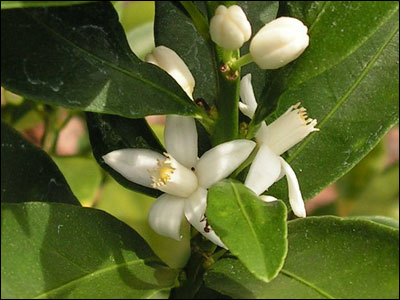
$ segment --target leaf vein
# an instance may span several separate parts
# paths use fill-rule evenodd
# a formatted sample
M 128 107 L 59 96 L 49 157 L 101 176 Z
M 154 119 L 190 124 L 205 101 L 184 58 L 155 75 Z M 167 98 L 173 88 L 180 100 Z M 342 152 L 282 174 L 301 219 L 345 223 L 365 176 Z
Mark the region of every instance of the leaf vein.
M 134 260 L 129 262 L 125 262 L 120 264 L 116 264 L 93 272 L 77 278 L 62 285 L 53 289 L 46 291 L 43 293 L 32 298 L 35 299 L 42 299 L 53 294 L 70 287 L 77 283 L 81 282 L 87 279 L 87 278 L 97 276 L 110 271 L 116 270 L 123 267 L 131 266 L 137 264 L 148 262 L 157 261 L 155 258 L 150 257 L 150 258 Z
M 44 28 L 49 32 L 62 41 L 79 51 L 79 52 L 87 55 L 101 63 L 135 80 L 140 81 L 170 96 L 183 104 L 190 105 L 188 102 L 169 90 L 162 87 L 149 80 L 135 74 L 128 70 L 118 66 L 90 52 L 64 37 L 63 35 L 58 32 L 54 30 L 45 23 L 39 20 L 31 15 L 23 9 L 22 10 L 26 15 L 33 19 L 35 22 Z M 132 61 L 131 56 L 130 59 Z
M 231 181 L 230 185 L 231 185 L 235 195 L 235 199 L 236 199 L 242 213 L 249 226 L 251 231 L 255 238 L 256 242 L 256 244 L 260 253 L 260 257 L 262 257 L 264 261 L 264 267 L 266 267 L 265 261 L 265 257 L 263 254 L 264 252 L 260 243 L 257 237 L 257 235 L 249 216 L 246 211 L 243 205 L 240 200 L 240 196 L 238 191 L 234 184 Z
M 325 124 L 336 112 L 350 96 L 367 74 L 373 66 L 382 53 L 383 51 L 393 38 L 400 28 L 397 26 L 393 32 L 378 51 L 374 57 L 370 60 L 363 71 L 360 75 L 358 79 L 350 87 L 345 94 L 328 113 L 320 123 L 318 127 L 320 130 Z M 294 160 L 297 156 L 311 140 L 315 134 L 310 134 L 300 145 L 294 153 L 288 157 L 287 161 L 290 162 Z
M 309 287 L 320 294 L 329 299 L 335 299 L 335 298 L 326 292 L 317 287 L 313 284 L 298 276 L 291 272 L 284 269 L 281 269 L 281 273 L 293 279 L 298 281 L 303 284 Z

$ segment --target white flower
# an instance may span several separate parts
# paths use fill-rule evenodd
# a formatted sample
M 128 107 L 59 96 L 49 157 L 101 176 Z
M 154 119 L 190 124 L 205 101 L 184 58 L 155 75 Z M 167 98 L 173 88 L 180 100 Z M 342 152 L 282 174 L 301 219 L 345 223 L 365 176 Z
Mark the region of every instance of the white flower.
M 235 50 L 241 47 L 244 43 L 250 39 L 251 35 L 251 26 L 246 16 L 241 7 L 237 5 L 233 5 L 228 8 L 222 5 L 221 5 L 216 9 L 215 13 L 210 22 L 210 35 L 212 40 L 218 45 L 226 49 L 231 50 Z
M 221 144 L 204 153 L 202 157 L 198 160 L 197 137 L 196 125 L 193 118 L 175 115 L 167 115 L 164 136 L 165 145 L 168 152 L 163 155 L 147 149 L 123 149 L 114 151 L 102 157 L 105 162 L 128 179 L 141 185 L 161 190 L 166 193 L 159 197 L 153 205 L 149 213 L 149 223 L 153 230 L 160 234 L 177 240 L 181 239 L 180 228 L 183 215 L 202 234 L 217 245 L 225 247 L 223 243 L 208 225 L 204 215 L 206 210 L 207 188 L 232 173 L 248 156 L 255 147 L 255 143 L 247 140 L 237 140 Z M 172 50 L 163 46 L 159 46 L 151 53 L 146 56 L 146 61 L 154 64 L 170 74 L 185 91 L 191 99 L 195 83 L 193 76 L 183 60 Z
M 309 43 L 309 37 L 307 34 L 308 28 L 298 19 L 287 17 L 280 17 L 263 26 L 252 39 L 250 45 L 250 53 L 255 63 L 262 69 L 276 69 L 285 65 L 299 57 L 307 47 Z
M 304 203 L 296 176 L 290 165 L 279 156 L 305 138 L 309 133 L 320 130 L 314 127 L 317 123 L 316 119 L 311 119 L 307 117 L 306 109 L 302 107 L 297 103 L 289 108 L 283 115 L 267 126 L 263 121 L 260 129 L 256 135 L 256 139 L 260 147 L 251 166 L 245 182 L 245 185 L 251 189 L 258 195 L 262 194 L 265 191 L 275 182 L 279 180 L 286 175 L 289 192 L 289 200 L 294 214 L 299 217 L 305 217 L 306 213 Z M 243 102 L 239 104 L 241 111 L 247 116 L 252 118 L 257 106 L 251 83 L 251 73 L 242 78 L 240 89 L 240 95 Z M 267 198 L 266 202 L 272 198 Z
M 208 225 L 204 216 L 206 208 L 207 190 L 210 186 L 231 174 L 249 155 L 255 147 L 255 142 L 247 140 L 235 140 L 221 144 L 204 153 L 199 160 L 197 156 L 197 133 L 194 118 L 188 117 L 169 115 L 167 119 L 164 136 L 167 152 L 164 156 L 154 151 L 143 149 L 124 149 L 113 151 L 102 157 L 106 163 L 126 178 L 141 185 L 154 188 L 164 192 L 153 205 L 149 214 L 149 224 L 157 233 L 177 240 L 181 239 L 180 228 L 183 216 L 202 234 L 217 245 L 225 247 L 219 238 Z
M 172 77 L 173 77 L 182 88 L 193 101 L 193 96 L 192 96 L 195 85 L 195 81 L 190 71 L 184 61 L 180 58 L 176 52 L 171 49 L 164 46 L 158 46 L 150 53 L 145 57 L 145 61 L 156 65 L 168 73 Z

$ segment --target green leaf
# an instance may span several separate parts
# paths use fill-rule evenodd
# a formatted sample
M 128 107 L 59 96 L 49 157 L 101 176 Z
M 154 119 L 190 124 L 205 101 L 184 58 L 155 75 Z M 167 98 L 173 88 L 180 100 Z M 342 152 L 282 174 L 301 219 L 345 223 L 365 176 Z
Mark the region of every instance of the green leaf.
M 91 113 L 87 113 L 86 116 L 90 139 L 94 156 L 99 164 L 104 169 L 116 180 L 125 187 L 152 196 L 157 196 L 161 194 L 160 191 L 142 186 L 134 183 L 125 178 L 105 163 L 101 157 L 112 151 L 127 148 L 140 148 L 149 149 L 161 153 L 165 152 L 164 148 L 159 142 L 148 125 L 145 119 L 129 119 L 117 116 Z
M 67 182 L 78 199 L 83 206 L 92 206 L 95 196 L 98 191 L 100 184 L 102 180 L 102 175 L 99 168 L 97 164 L 93 159 L 82 157 L 53 157 L 54 161 L 65 177 Z
M 215 102 L 216 92 L 216 68 L 213 64 L 213 55 L 208 44 L 198 33 L 191 20 L 179 7 L 180 4 L 176 4 L 172 1 L 156 1 L 155 10 L 155 21 L 154 26 L 155 42 L 156 46 L 164 45 L 175 51 L 184 61 L 194 76 L 196 85 L 194 91 L 194 98 L 203 98 L 207 103 L 212 104 Z
M 8 10 L 2 11 L 1 24 L 2 43 L 1 48 L 2 55 L 1 64 L 2 85 L 11 91 L 38 101 L 87 111 L 114 114 L 134 118 L 159 114 L 177 114 L 199 116 L 200 111 L 171 76 L 156 66 L 139 60 L 131 51 L 123 29 L 118 21 L 118 16 L 110 3 L 105 2 L 67 7 Z M 18 39 L 12 39 L 13 36 L 18 36 Z
M 1 273 L 1 298 L 74 298 L 115 298 L 117 294 L 119 298 L 157 298 L 166 293 L 174 284 L 177 272 L 164 266 L 149 248 L 140 236 L 126 225 L 107 214 L 98 210 L 55 203 L 25 203 L 21 204 L 2 204 L 1 249 L 2 268 Z
M 318 120 L 320 131 L 310 135 L 297 146 L 288 151 L 287 160 L 296 172 L 305 199 L 309 199 L 347 172 L 374 147 L 386 132 L 398 121 L 399 96 L 398 77 L 398 3 L 392 2 L 335 2 L 325 6 L 310 28 L 310 47 L 295 63 L 287 67 L 285 75 L 276 77 L 282 88 L 273 85 L 270 89 L 280 93 L 277 112 L 274 117 L 278 117 L 294 103 L 300 101 L 308 110 L 309 116 Z M 271 188 L 270 193 L 281 199 L 286 199 L 286 184 L 283 180 Z M 258 115 L 263 118 L 265 114 Z M 272 121 L 272 116 L 267 123 Z
M 1 1 L 1 9 L 23 8 L 34 7 L 42 7 L 61 6 L 65 6 L 76 5 L 90 2 L 94 2 L 92 1 Z
M 286 205 L 281 201 L 276 201 L 267 203 L 262 201 L 259 197 L 241 183 L 230 180 L 226 180 L 218 183 L 211 187 L 208 194 L 207 214 L 207 220 L 215 231 L 232 253 L 237 256 L 248 269 L 252 273 L 258 278 L 267 282 L 271 280 L 276 276 L 283 265 L 287 250 L 287 246 Z
M 348 220 L 335 217 L 310 217 L 289 222 L 289 252 L 284 266 L 278 277 L 270 283 L 265 283 L 252 276 L 238 260 L 228 258 L 218 261 L 208 272 L 204 278 L 207 286 L 221 293 L 237 298 L 294 299 L 319 299 L 323 298 L 366 299 L 395 299 L 399 297 L 399 234 L 397 230 L 368 221 L 362 220 Z
M 379 43 L 364 47 L 370 39 L 377 40 L 374 35 L 388 23 L 392 17 L 396 16 L 398 9 L 398 3 L 388 1 L 379 3 L 375 1 L 366 2 L 360 1 L 354 1 L 350 3 L 345 1 L 315 1 L 311 2 L 301 1 L 288 2 L 290 15 L 303 21 L 309 27 L 310 45 L 302 55 L 292 63 L 281 69 L 271 72 L 272 80 L 268 81 L 268 85 L 262 95 L 261 102 L 255 114 L 257 124 L 268 116 L 276 107 L 276 103 L 281 101 L 282 95 L 292 90 L 302 89 L 302 85 L 312 83 L 317 84 L 315 91 L 322 86 L 331 96 L 335 96 L 339 101 L 341 94 L 348 92 L 346 87 L 358 83 L 359 79 L 363 77 L 362 70 L 371 62 L 376 62 L 369 56 L 379 55 L 382 47 L 386 47 L 386 37 L 396 30 L 396 24 L 389 28 Z M 345 71 L 352 70 L 351 74 L 343 74 L 339 77 L 330 76 L 331 69 L 346 68 L 350 59 L 359 65 L 357 69 L 363 69 L 359 71 L 353 71 L 351 66 Z M 328 76 L 335 79 L 341 89 L 337 90 L 329 90 L 329 86 L 326 82 Z M 348 78 L 347 84 L 343 77 Z M 371 50 L 376 52 L 371 55 Z M 365 48 L 371 48 L 367 52 Z
M 363 220 L 367 220 L 383 225 L 399 230 L 399 221 L 394 219 L 382 216 L 363 216 L 361 217 L 346 217 L 349 219 L 353 219 L 357 220 L 359 219 Z
M 182 222 L 181 232 L 183 237 L 179 242 L 175 240 L 160 235 L 153 231 L 148 222 L 148 214 L 155 199 L 126 189 L 114 181 L 106 183 L 103 188 L 101 196 L 95 204 L 97 208 L 105 211 L 127 224 L 131 227 L 145 240 L 155 253 L 162 260 L 172 268 L 183 268 L 190 256 L 190 227 L 187 222 Z
M 31 201 L 58 202 L 79 205 L 78 199 L 76 199 L 62 174 L 59 170 L 56 165 L 46 153 L 26 140 L 17 132 L 2 121 L 1 129 L 1 202 L 12 202 L 10 203 Z

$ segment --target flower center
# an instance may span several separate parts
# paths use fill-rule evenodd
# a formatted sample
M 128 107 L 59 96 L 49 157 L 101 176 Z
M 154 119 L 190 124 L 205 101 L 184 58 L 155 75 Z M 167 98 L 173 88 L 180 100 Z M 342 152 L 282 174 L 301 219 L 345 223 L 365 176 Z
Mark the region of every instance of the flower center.
M 187 197 L 196 189 L 198 185 L 196 176 L 193 171 L 188 169 L 182 165 L 171 156 L 165 152 L 164 154 L 166 158 L 165 160 L 157 160 L 158 168 L 148 169 L 149 174 L 152 181 L 152 187 L 160 190 L 169 194 L 175 195 L 181 197 Z
M 174 170 L 172 168 L 168 167 L 162 167 L 159 174 L 160 178 L 164 181 L 166 181 L 170 180 L 172 173 L 173 175 Z
M 153 181 L 152 186 L 153 188 L 157 188 L 166 184 L 170 181 L 172 176 L 174 173 L 175 169 L 172 165 L 172 161 L 170 159 L 168 153 L 163 154 L 167 157 L 164 161 L 157 159 L 157 163 L 158 167 L 157 168 L 149 169 L 148 171 L 150 174 L 151 180 Z

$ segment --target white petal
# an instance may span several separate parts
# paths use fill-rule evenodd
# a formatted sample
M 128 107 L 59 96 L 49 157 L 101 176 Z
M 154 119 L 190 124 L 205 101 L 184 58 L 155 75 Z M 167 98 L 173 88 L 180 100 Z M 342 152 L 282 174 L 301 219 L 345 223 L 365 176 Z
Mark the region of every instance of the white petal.
M 306 109 L 300 106 L 300 102 L 289 108 L 287 111 L 273 122 L 267 126 L 264 137 L 268 137 L 261 142 L 266 142 L 276 154 L 280 155 L 301 141 L 312 132 L 320 130 L 314 127 L 318 122 L 314 119 L 308 118 Z M 257 135 L 257 142 L 259 138 Z
M 167 115 L 166 122 L 164 134 L 164 139 L 167 151 L 170 154 L 178 161 L 183 165 L 189 169 L 195 166 L 198 160 L 197 153 L 197 148 L 198 138 L 196 126 L 194 119 L 192 117 L 188 117 L 175 115 Z
M 211 228 L 210 226 L 205 226 L 207 225 L 206 220 L 204 216 L 206 210 L 207 200 L 207 195 L 208 191 L 204 188 L 200 188 L 190 196 L 187 200 L 186 198 L 184 212 L 185 210 L 185 215 L 188 221 L 204 236 L 215 244 L 221 247 L 226 248 L 220 239 Z M 205 231 L 205 227 L 206 229 L 208 232 Z
M 246 186 L 252 190 L 258 195 L 262 194 L 266 190 L 275 182 L 280 174 L 281 170 L 281 164 L 278 156 L 266 145 L 262 144 L 255 157 L 248 173 L 245 183 Z
M 239 108 L 242 113 L 250 118 L 254 115 L 254 111 L 251 111 L 247 105 L 242 102 L 239 102 Z
M 252 118 L 257 107 L 257 103 L 255 98 L 254 93 L 251 82 L 251 74 L 247 74 L 247 75 L 243 77 L 240 83 L 240 97 L 243 103 L 244 104 L 239 104 L 239 109 L 240 107 L 241 112 L 250 118 Z
M 185 203 L 185 199 L 170 195 L 166 194 L 163 194 L 154 202 L 151 208 L 148 216 L 148 220 L 149 224 L 154 231 L 161 235 L 166 236 L 179 241 L 181 238 L 180 228 L 183 216 Z
M 196 171 L 198 178 L 199 185 L 202 187 L 207 188 L 215 183 L 231 174 L 241 163 L 245 161 L 256 145 L 253 141 L 241 139 L 243 140 L 235 140 L 221 144 L 211 149 L 202 155 L 196 167 Z
M 154 151 L 145 149 L 121 149 L 119 150 L 113 151 L 107 154 L 102 157 L 105 163 L 121 174 L 123 176 L 129 180 L 138 184 L 148 187 L 152 187 L 152 181 L 149 174 L 148 169 L 155 168 L 157 167 L 157 159 L 165 160 L 164 156 Z
M 272 202 L 277 201 L 277 198 L 276 198 L 272 196 L 266 195 L 262 195 L 260 196 L 259 196 L 261 200 L 263 200 L 265 202 Z
M 296 175 L 293 170 L 290 166 L 284 159 L 280 158 L 281 164 L 283 169 L 286 174 L 287 181 L 288 183 L 289 197 L 289 201 L 291 205 L 291 207 L 295 215 L 299 217 L 306 217 L 306 213 L 304 201 L 303 201 L 298 181 Z
M 168 73 L 170 76 L 174 78 L 191 99 L 194 97 L 192 96 L 195 84 L 195 81 L 190 71 L 185 63 L 179 56 L 176 52 L 171 49 L 164 46 L 158 46 L 151 53 L 146 56 L 145 61 L 156 65 Z
M 170 155 L 166 153 L 166 157 L 162 160 L 158 160 L 158 166 L 155 168 L 147 170 L 151 176 L 153 182 L 152 187 L 160 190 L 166 193 L 179 197 L 187 197 L 193 193 L 197 189 L 198 185 L 197 177 L 193 171 L 189 169 L 182 165 L 177 161 Z
M 268 140 L 269 136 L 268 128 L 265 122 L 263 120 L 259 129 L 258 131 L 257 131 L 255 136 L 258 143 L 262 144 L 263 143 L 268 144 L 269 138 Z

